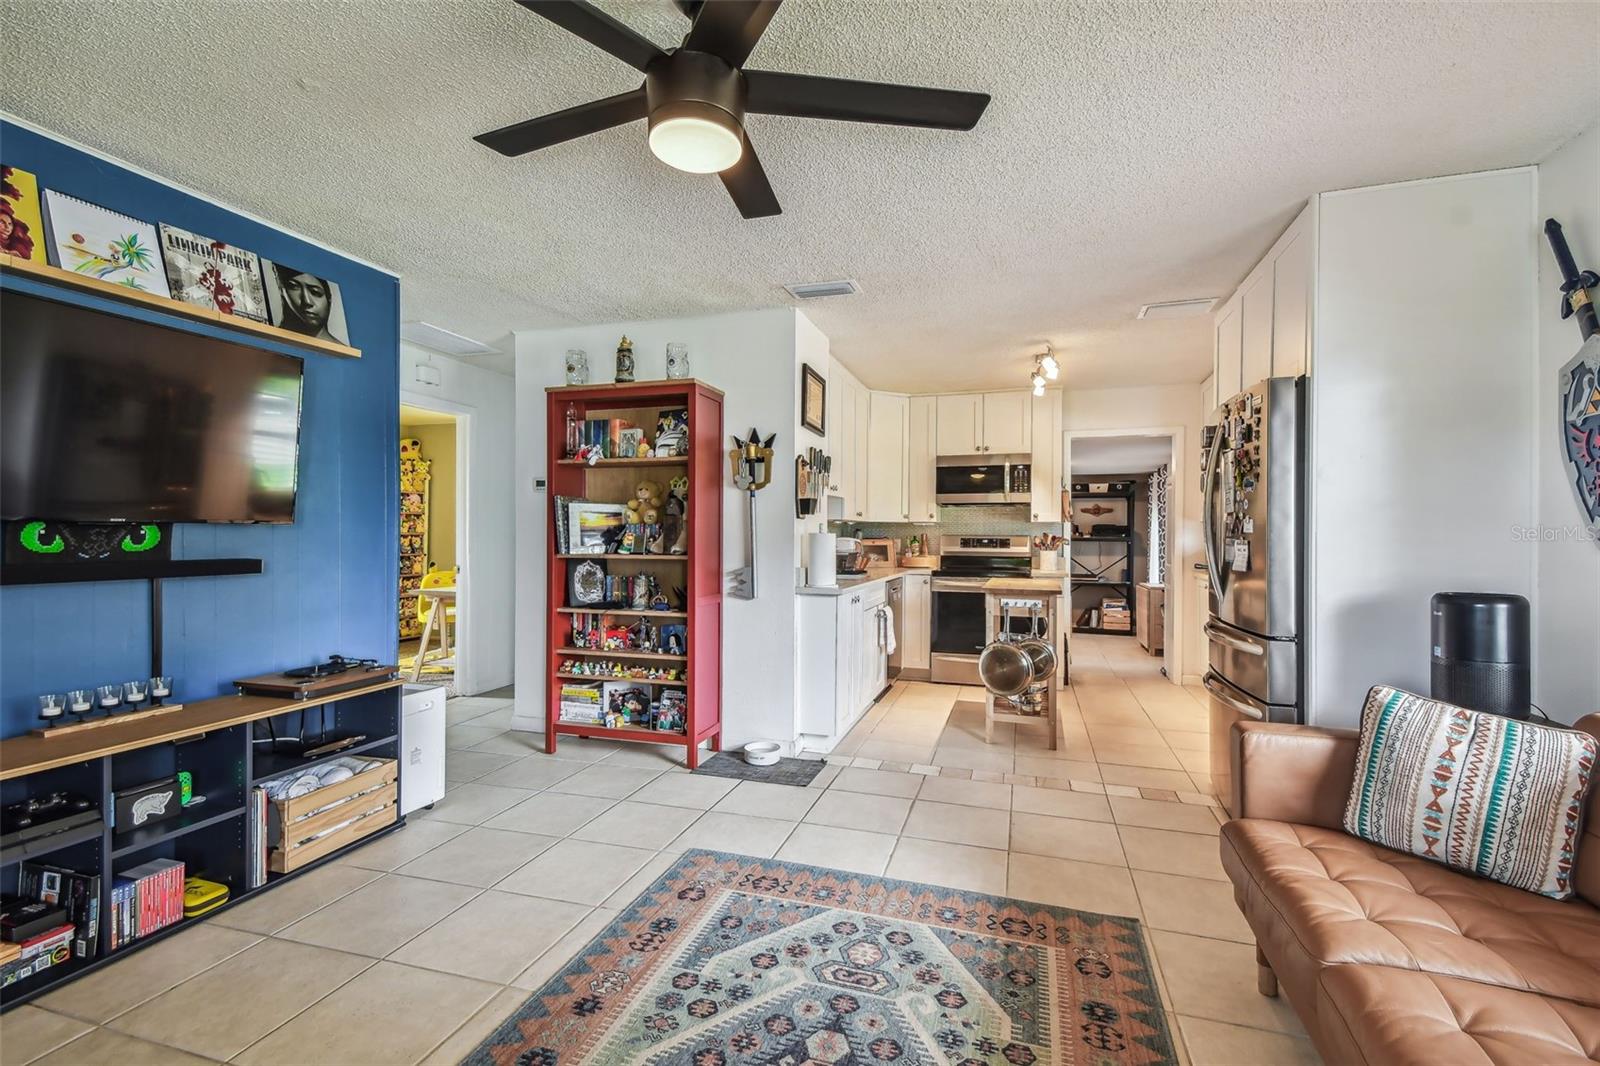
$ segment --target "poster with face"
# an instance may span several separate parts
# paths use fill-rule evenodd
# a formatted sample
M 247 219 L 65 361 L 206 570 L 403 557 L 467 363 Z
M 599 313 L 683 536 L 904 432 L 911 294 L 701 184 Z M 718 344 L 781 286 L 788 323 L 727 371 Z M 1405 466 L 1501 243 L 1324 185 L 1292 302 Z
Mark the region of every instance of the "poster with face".
M 266 287 L 271 324 L 296 333 L 349 345 L 348 334 L 339 286 L 329 280 L 291 266 L 262 259 L 261 264 Z

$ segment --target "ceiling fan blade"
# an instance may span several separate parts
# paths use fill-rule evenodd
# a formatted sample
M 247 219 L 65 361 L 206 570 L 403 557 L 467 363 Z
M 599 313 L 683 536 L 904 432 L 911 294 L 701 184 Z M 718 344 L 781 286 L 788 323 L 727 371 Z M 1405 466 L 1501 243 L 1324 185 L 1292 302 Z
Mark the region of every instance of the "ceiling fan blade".
M 743 217 L 749 219 L 781 215 L 781 208 L 752 144 L 746 134 L 744 150 L 739 161 L 729 168 L 719 173 L 721 180 Z
M 516 0 L 521 5 L 641 71 L 665 53 L 652 42 L 627 26 L 584 0 Z
M 647 115 L 646 93 L 641 88 L 528 120 L 475 136 L 474 140 L 507 156 L 516 156 L 643 118 Z
M 704 52 L 718 56 L 732 66 L 740 67 L 747 59 L 778 9 L 781 0 L 718 0 L 702 4 L 694 16 L 694 23 L 682 46 L 686 50 Z
M 744 72 L 748 88 L 747 112 L 756 113 L 970 131 L 981 117 L 991 98 L 985 93 L 927 88 L 788 73 L 753 70 Z

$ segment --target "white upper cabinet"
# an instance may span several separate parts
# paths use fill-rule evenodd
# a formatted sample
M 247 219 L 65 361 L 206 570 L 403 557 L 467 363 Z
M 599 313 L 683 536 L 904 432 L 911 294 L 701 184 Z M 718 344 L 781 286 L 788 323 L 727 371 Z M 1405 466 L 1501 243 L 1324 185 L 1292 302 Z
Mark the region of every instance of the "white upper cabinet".
M 937 442 L 937 398 L 932 396 L 914 396 L 909 399 L 909 430 L 906 457 L 907 490 L 910 520 L 916 522 L 929 522 L 937 520 L 935 490 Z
M 1219 405 L 1238 394 L 1242 385 L 1242 333 L 1240 309 L 1240 299 L 1236 296 L 1227 302 L 1218 314 L 1215 324 L 1215 364 L 1214 373 L 1216 400 Z
M 907 473 L 909 400 L 905 395 L 871 392 L 869 402 L 869 431 L 866 450 L 867 480 L 865 518 L 873 521 L 900 522 L 911 520 L 908 492 Z
M 853 488 L 851 500 L 847 505 L 846 516 L 858 519 L 865 518 L 869 480 L 869 466 L 871 403 L 872 394 L 857 382 L 853 382 L 854 398 L 854 430 L 853 437 L 855 444 L 853 451 L 845 460 L 853 466 Z
M 1040 397 L 1029 396 L 1031 403 L 1031 450 L 1030 520 L 1037 522 L 1062 522 L 1061 489 L 1062 474 L 1061 469 L 1063 440 L 1062 427 L 1062 391 L 1051 389 Z
M 1308 223 L 1304 213 L 1285 237 L 1286 241 L 1274 262 L 1274 294 L 1272 376 L 1298 376 L 1307 373 L 1310 338 L 1311 239 L 1307 232 Z
M 1312 207 L 1305 208 L 1215 315 L 1214 386 L 1218 405 L 1269 376 L 1299 376 L 1309 371 L 1313 271 Z
M 1273 273 L 1270 263 L 1264 263 L 1241 289 L 1241 388 L 1251 387 L 1272 375 L 1273 320 Z
M 983 442 L 983 393 L 941 395 L 937 397 L 936 439 L 938 455 L 967 455 L 980 453 Z
M 983 397 L 983 418 L 982 451 L 986 453 L 1005 454 L 1026 454 L 1032 450 L 1032 394 L 1028 391 L 986 393 Z

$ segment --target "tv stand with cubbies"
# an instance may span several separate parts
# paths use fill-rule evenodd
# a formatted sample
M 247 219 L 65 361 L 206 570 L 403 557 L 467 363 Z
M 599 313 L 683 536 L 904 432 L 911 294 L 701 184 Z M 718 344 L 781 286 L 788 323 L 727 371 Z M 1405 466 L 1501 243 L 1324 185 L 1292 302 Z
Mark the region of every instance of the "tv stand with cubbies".
M 100 878 L 100 917 L 94 957 L 72 956 L 0 990 L 0 1010 L 7 1010 L 344 855 L 405 825 L 397 806 L 401 679 L 384 679 L 356 689 L 305 699 L 236 695 L 189 703 L 175 714 L 152 716 L 132 711 L 99 728 L 57 737 L 25 735 L 5 739 L 0 771 L 0 800 L 6 803 L 62 790 L 99 798 L 102 822 L 0 853 L 0 891 L 14 894 L 22 862 L 49 864 Z M 331 819 L 325 812 L 303 832 L 310 836 L 335 828 L 304 848 L 273 849 L 263 883 L 250 888 L 248 875 L 261 830 L 250 816 L 250 793 L 260 783 L 348 756 L 387 761 L 349 819 Z M 116 876 L 157 858 L 184 861 L 185 874 L 228 885 L 229 902 L 200 916 L 179 920 L 113 949 L 110 922 L 112 891 Z M 189 771 L 202 803 L 185 806 L 177 816 L 139 828 L 112 824 L 112 792 Z M 263 736 L 325 727 L 328 736 L 364 736 L 364 740 L 343 750 L 309 758 L 276 751 L 256 741 Z

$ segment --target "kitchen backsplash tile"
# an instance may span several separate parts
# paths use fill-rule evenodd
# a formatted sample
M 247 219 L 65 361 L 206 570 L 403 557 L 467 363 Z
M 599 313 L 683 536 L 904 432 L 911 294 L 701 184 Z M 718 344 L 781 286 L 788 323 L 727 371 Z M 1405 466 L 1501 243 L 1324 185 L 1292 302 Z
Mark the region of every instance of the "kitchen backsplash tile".
M 870 537 L 895 537 L 903 540 L 915 535 L 936 537 L 941 534 L 960 534 L 1031 535 L 1037 533 L 1063 533 L 1063 523 L 1039 523 L 1026 520 L 1026 511 L 1015 505 L 959 505 L 937 507 L 938 522 L 929 523 L 829 522 L 829 531 L 844 535 Z

